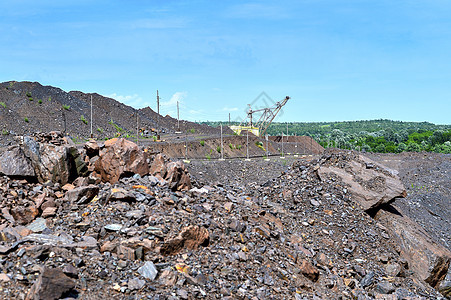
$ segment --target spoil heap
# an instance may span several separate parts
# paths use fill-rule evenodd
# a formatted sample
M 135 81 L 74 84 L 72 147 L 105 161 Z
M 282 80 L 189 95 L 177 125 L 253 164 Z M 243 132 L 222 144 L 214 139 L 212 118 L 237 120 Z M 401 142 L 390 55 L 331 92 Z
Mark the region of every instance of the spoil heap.
M 393 238 L 392 231 L 371 218 L 354 200 L 353 187 L 327 170 L 331 165 L 351 171 L 347 166 L 362 159 L 351 153 L 327 153 L 321 158 L 308 163 L 299 161 L 278 177 L 263 183 L 229 185 L 227 181 L 213 185 L 190 186 L 189 175 L 181 162 L 169 162 L 161 155 L 151 157 L 133 145 L 118 139 L 105 144 L 89 143 L 81 154 L 89 173 L 67 184 L 36 178 L 35 184 L 19 178 L 13 179 L 5 176 L 0 179 L 0 204 L 2 214 L 0 220 L 0 293 L 3 298 L 52 299 L 68 297 L 87 299 L 189 299 L 194 298 L 217 299 L 405 299 L 440 298 L 438 292 L 421 280 L 410 262 L 402 254 L 403 250 Z M 136 159 L 148 165 L 143 169 L 137 168 Z M 321 167 L 327 176 L 321 179 Z M 437 286 L 445 282 L 442 277 Z

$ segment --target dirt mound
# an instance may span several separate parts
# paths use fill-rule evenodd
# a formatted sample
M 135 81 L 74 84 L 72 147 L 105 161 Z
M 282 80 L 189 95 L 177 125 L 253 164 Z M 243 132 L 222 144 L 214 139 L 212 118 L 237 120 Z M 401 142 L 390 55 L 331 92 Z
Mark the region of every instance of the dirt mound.
M 91 97 L 93 105 L 93 135 L 99 139 L 109 138 L 119 135 L 124 137 L 132 135 L 136 136 L 137 118 L 138 114 L 139 128 L 145 130 L 149 138 L 158 130 L 165 133 L 174 133 L 177 129 L 177 120 L 168 116 L 164 117 L 160 116 L 161 123 L 158 129 L 156 114 L 149 108 L 138 110 L 107 97 L 94 93 L 85 93 L 78 91 L 66 92 L 56 87 L 44 86 L 36 82 L 18 82 L 12 81 L 0 83 L 0 128 L 3 132 L 0 136 L 0 145 L 12 140 L 14 135 L 28 135 L 37 132 L 43 132 L 56 131 L 65 132 L 77 140 L 83 140 L 90 137 L 91 125 L 90 127 Z M 211 133 L 219 133 L 219 129 L 215 129 L 208 126 L 187 122 L 186 124 L 181 122 L 187 130 L 193 129 L 200 134 Z

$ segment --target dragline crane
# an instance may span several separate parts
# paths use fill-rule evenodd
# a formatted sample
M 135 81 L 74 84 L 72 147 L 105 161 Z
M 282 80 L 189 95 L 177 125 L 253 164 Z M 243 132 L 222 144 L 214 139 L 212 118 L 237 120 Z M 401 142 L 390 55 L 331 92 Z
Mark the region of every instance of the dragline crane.
M 264 136 L 269 126 L 275 118 L 282 108 L 287 102 L 291 98 L 287 95 L 284 99 L 276 103 L 271 107 L 253 110 L 249 104 L 249 109 L 247 114 L 247 118 L 238 126 L 231 126 L 230 128 L 239 134 L 243 130 L 247 130 L 261 137 Z M 261 116 L 255 124 L 253 122 L 253 114 L 261 112 Z M 247 125 L 242 126 L 243 122 Z

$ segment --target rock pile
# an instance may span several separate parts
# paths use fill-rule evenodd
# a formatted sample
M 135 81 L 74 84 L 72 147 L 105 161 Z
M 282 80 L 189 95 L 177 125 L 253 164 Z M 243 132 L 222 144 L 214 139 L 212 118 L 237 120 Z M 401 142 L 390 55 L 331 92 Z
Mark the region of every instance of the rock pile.
M 151 159 L 139 149 L 120 140 L 96 146 L 92 141 L 80 155 L 91 173 L 64 184 L 57 181 L 33 182 L 5 176 L 0 178 L 0 294 L 3 298 L 28 299 L 86 298 L 131 299 L 361 299 L 438 299 L 441 295 L 422 280 L 412 262 L 405 259 L 403 246 L 399 244 L 388 224 L 375 221 L 354 199 L 352 187 L 339 177 L 327 172 L 327 178 L 320 178 L 321 168 L 329 167 L 332 161 L 352 173 L 347 166 L 359 158 L 350 153 L 327 153 L 321 158 L 310 163 L 299 161 L 283 174 L 262 184 L 247 184 L 231 186 L 226 182 L 192 188 L 187 171 L 181 162 L 168 162 L 161 154 Z M 135 159 L 144 159 L 149 173 L 133 173 L 130 168 Z M 124 162 L 116 164 L 117 168 L 111 168 L 107 160 L 124 158 Z M 117 151 L 128 155 L 118 156 L 107 154 L 118 145 Z M 436 287 L 447 282 L 442 277 Z

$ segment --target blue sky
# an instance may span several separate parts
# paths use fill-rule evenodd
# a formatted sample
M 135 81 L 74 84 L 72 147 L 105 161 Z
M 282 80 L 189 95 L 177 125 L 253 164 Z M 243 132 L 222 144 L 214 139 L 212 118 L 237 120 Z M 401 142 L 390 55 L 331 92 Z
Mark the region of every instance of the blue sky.
M 100 93 L 137 108 L 148 106 L 156 108 L 156 89 L 161 93 L 161 113 L 175 116 L 176 102 L 180 100 L 181 118 L 191 120 L 227 120 L 229 112 L 233 120 L 245 117 L 247 104 L 262 105 L 256 99 L 263 91 L 276 102 L 287 96 L 291 97 L 277 121 L 335 121 L 385 118 L 406 121 L 428 121 L 440 124 L 451 124 L 451 2 L 447 0 L 387 1 L 357 1 L 306 0 L 290 1 L 155 1 L 133 0 L 125 1 L 51 0 L 2 0 L 0 4 L 0 81 L 35 81 L 69 90 Z

